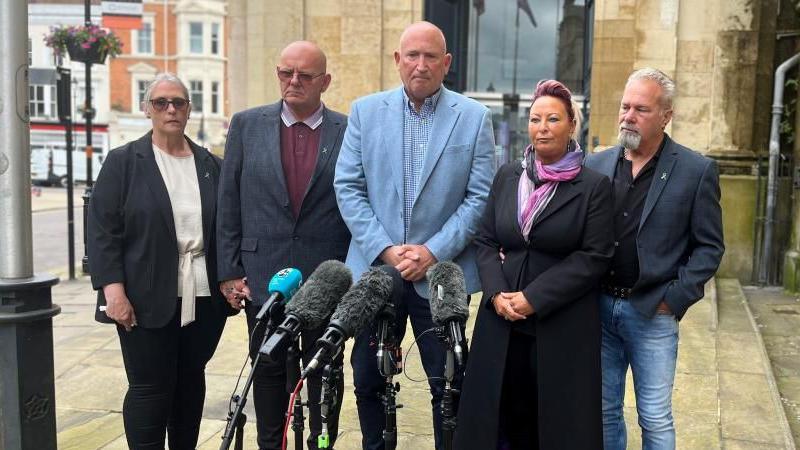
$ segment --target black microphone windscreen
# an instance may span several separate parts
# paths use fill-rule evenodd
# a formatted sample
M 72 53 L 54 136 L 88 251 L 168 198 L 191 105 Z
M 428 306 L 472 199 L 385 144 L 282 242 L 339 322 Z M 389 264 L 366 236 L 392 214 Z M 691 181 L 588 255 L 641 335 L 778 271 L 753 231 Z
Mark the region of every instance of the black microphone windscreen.
M 341 325 L 349 336 L 353 336 L 358 333 L 373 321 L 378 312 L 391 297 L 395 289 L 395 281 L 389 269 L 396 271 L 393 267 L 387 266 L 370 268 L 345 295 L 331 318 L 331 322 L 335 321 Z
M 317 268 L 300 288 L 286 307 L 286 315 L 293 314 L 302 322 L 304 329 L 313 329 L 321 327 L 352 284 L 352 273 L 346 265 L 339 261 L 329 260 L 321 263 Z
M 428 271 L 427 276 L 429 283 L 429 298 L 432 317 L 435 324 L 442 325 L 449 320 L 455 320 L 464 321 L 468 318 L 469 312 L 464 274 L 460 266 L 450 261 L 445 261 L 434 264 Z

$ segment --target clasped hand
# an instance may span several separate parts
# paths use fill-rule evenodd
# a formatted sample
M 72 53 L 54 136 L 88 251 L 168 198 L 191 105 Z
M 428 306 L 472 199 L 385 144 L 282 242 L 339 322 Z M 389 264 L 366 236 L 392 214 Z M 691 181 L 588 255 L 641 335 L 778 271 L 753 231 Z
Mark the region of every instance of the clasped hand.
M 246 299 L 251 300 L 251 293 L 249 288 L 247 285 L 247 277 L 242 278 L 232 279 L 221 282 L 219 286 L 221 292 L 232 307 L 238 310 L 243 309 L 243 301 Z
M 521 291 L 516 292 L 501 292 L 495 295 L 493 299 L 493 305 L 497 314 L 509 321 L 515 321 L 524 319 L 529 315 L 533 314 L 534 310 L 532 306 Z
M 396 268 L 400 273 L 403 279 L 409 281 L 414 282 L 423 279 L 426 275 L 428 268 L 438 261 L 425 245 L 415 244 L 405 244 L 388 247 L 381 253 L 381 259 L 386 263 Z

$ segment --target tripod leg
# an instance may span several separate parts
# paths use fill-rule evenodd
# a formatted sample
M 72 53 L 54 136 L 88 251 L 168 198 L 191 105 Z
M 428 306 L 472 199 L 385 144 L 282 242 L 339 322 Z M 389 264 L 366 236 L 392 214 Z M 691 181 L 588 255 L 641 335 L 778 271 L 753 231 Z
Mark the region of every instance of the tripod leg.
M 243 413 L 241 413 L 237 421 L 235 431 L 236 435 L 235 439 L 234 448 L 236 450 L 243 450 L 244 427 L 247 419 L 246 415 Z

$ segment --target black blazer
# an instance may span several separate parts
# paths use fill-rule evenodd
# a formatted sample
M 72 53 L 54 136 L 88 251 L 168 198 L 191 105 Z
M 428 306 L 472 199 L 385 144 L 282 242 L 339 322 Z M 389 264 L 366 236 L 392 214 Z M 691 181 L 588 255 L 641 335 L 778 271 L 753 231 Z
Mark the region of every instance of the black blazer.
M 538 422 L 540 448 L 602 449 L 599 292 L 598 285 L 613 255 L 611 192 L 609 180 L 597 173 L 584 168 L 572 181 L 560 183 L 551 201 L 533 224 L 530 243 L 524 241 L 517 219 L 517 190 L 520 176 L 526 176 L 519 161 L 503 166 L 496 175 L 476 240 L 479 271 L 483 294 L 476 321 L 458 414 L 455 448 L 482 450 L 496 447 L 500 401 L 509 339 L 513 338 L 512 330 L 526 322 L 536 333 L 538 410 L 531 410 L 530 417 Z M 489 299 L 499 291 L 522 291 L 536 313 L 522 322 L 508 322 L 496 314 Z M 504 263 L 499 256 L 501 247 L 505 255 Z
M 703 297 L 705 284 L 716 272 L 724 252 L 723 232 L 718 169 L 715 161 L 676 143 L 665 134 L 666 141 L 655 169 L 655 174 L 646 199 L 636 239 L 640 271 L 638 280 L 633 289 L 631 304 L 648 317 L 653 317 L 660 301 L 665 301 L 678 319 L 682 318 L 689 307 Z M 585 166 L 594 169 L 613 180 L 622 148 L 618 146 L 587 156 Z
M 178 268 L 177 241 L 171 204 L 166 187 L 155 160 L 152 147 L 152 131 L 140 138 L 113 150 L 107 155 L 94 187 L 88 211 L 87 236 L 89 264 L 93 288 L 98 290 L 96 320 L 106 323 L 114 323 L 98 307 L 105 304 L 102 286 L 121 281 L 134 309 L 139 326 L 150 328 L 163 327 L 174 316 L 176 308 Z M 221 315 L 227 312 L 227 304 L 219 291 L 216 273 L 215 226 L 216 199 L 220 160 L 187 138 L 193 153 L 198 176 L 202 214 L 204 248 L 208 279 L 212 300 L 219 306 Z
M 333 189 L 334 170 L 347 123 L 346 116 L 324 107 L 321 135 L 316 165 L 302 202 L 299 216 L 296 220 L 291 209 L 280 154 L 280 119 L 281 101 L 269 105 L 253 108 L 233 115 L 229 129 L 220 181 L 217 236 L 219 280 L 225 280 L 247 276 L 255 306 L 263 303 L 267 297 L 267 285 L 272 276 L 281 269 L 294 266 L 306 280 L 322 261 L 332 259 L 345 261 L 351 235 L 340 214 Z

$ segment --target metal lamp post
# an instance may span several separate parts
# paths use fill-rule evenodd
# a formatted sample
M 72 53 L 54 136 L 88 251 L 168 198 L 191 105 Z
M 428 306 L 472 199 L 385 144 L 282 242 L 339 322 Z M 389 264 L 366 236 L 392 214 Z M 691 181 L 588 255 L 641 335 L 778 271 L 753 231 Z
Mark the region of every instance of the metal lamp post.
M 0 449 L 56 449 L 56 431 L 52 317 L 60 312 L 60 307 L 52 304 L 51 288 L 59 279 L 46 274 L 33 274 L 30 156 L 30 135 L 28 93 L 28 1 L 0 1 L 0 106 L 0 187 L 0 300 Z
M 84 62 L 85 66 L 85 95 L 83 115 L 85 119 L 86 141 L 85 153 L 86 161 L 86 187 L 82 197 L 83 201 L 83 220 L 84 226 L 83 231 L 84 253 L 82 260 L 82 270 L 85 275 L 89 274 L 87 243 L 88 208 L 92 193 L 93 181 L 92 163 L 93 159 L 92 134 L 92 122 L 95 112 L 92 106 L 91 79 L 92 62 L 88 60 Z M 86 27 L 91 26 L 91 4 L 90 0 L 85 0 L 84 8 L 85 22 Z

